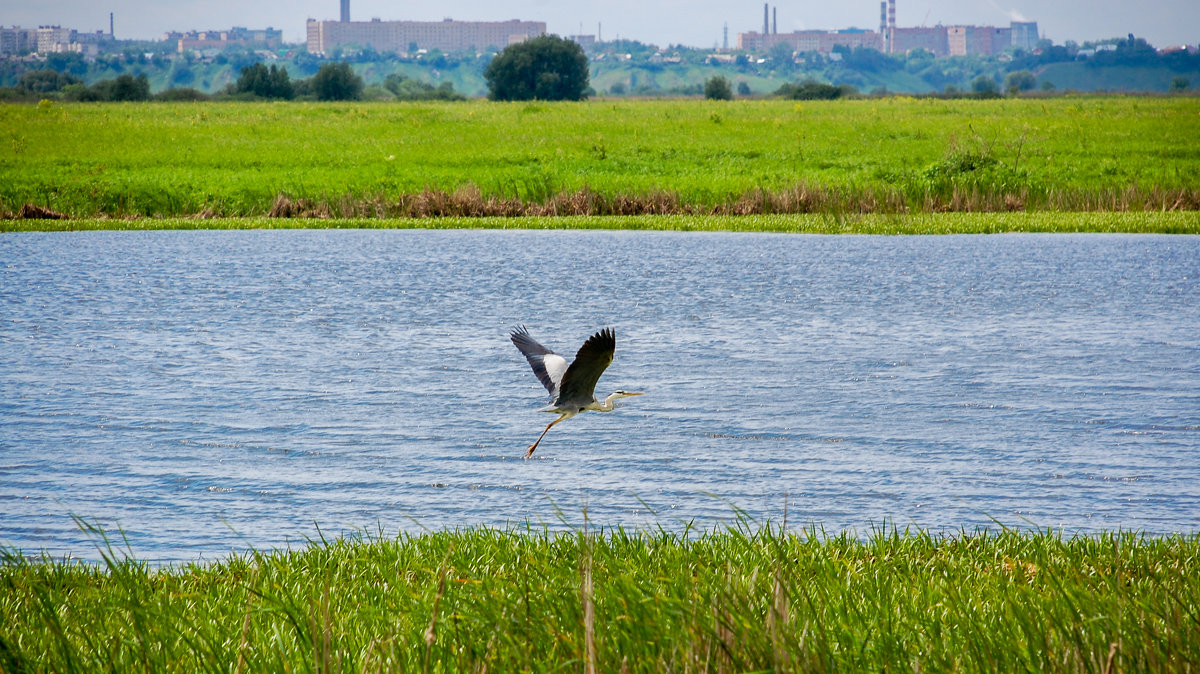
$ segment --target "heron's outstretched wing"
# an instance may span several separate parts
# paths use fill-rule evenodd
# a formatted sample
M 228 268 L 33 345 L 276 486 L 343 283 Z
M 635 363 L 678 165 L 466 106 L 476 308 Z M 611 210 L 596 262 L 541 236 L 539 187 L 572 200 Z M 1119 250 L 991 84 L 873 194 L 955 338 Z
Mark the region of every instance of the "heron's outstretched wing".
M 559 405 L 569 402 L 577 402 L 581 404 L 591 403 L 594 398 L 594 389 L 599 378 L 612 361 L 615 348 L 615 332 L 610 328 L 605 328 L 587 339 L 578 352 L 574 361 L 570 364 L 562 378 L 555 403 Z
M 556 396 L 565 373 L 568 369 L 566 359 L 543 346 L 531 337 L 524 325 L 519 325 L 511 331 L 510 339 L 527 360 L 538 378 L 552 396 Z

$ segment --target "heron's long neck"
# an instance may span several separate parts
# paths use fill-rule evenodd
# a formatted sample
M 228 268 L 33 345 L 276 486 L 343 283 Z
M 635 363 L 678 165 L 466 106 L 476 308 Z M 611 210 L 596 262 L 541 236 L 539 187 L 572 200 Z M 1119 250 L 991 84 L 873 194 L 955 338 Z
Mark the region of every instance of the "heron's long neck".
M 613 400 L 621 396 L 617 393 L 613 393 L 608 395 L 603 402 L 599 404 L 597 411 L 605 412 L 612 411 L 615 407 Z

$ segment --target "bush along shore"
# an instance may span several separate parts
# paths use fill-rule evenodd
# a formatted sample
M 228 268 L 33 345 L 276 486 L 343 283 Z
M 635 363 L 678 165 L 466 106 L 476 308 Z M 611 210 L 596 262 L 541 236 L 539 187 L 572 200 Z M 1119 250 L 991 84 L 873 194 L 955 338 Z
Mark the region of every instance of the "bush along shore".
M 96 530 L 103 565 L 29 557 L 5 550 L 0 568 L 0 668 L 4 671 L 544 671 L 1032 671 L 1071 672 L 1196 671 L 1200 661 L 1200 535 L 1153 537 L 1130 532 L 1068 537 L 1049 531 L 960 532 L 949 536 L 882 527 L 865 538 L 742 524 L 702 534 L 612 530 L 466 529 L 392 538 L 364 536 L 314 542 L 303 549 L 235 554 L 217 563 L 160 568 L 131 559 Z

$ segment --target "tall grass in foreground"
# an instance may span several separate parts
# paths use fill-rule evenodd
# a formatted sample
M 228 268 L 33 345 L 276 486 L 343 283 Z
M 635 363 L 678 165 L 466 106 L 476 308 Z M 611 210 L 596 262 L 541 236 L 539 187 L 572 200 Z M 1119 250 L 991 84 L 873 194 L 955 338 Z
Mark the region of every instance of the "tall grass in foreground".
M 24 557 L 8 550 L 0 567 L 0 668 L 5 671 L 148 670 L 213 671 L 517 671 L 747 671 L 1195 671 L 1200 663 L 1200 535 L 1155 538 L 1127 532 L 1067 538 L 1049 531 L 985 533 L 938 537 L 922 532 L 879 530 L 867 539 L 742 525 L 698 536 L 670 533 L 473 529 L 408 536 L 321 541 L 304 549 L 236 555 L 220 563 L 156 569 L 104 547 L 104 566 Z

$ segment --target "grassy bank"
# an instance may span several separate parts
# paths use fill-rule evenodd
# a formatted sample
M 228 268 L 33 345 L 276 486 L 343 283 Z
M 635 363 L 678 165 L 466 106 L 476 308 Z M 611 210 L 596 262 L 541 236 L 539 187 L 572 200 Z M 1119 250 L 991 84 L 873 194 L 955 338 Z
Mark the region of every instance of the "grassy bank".
M 216 564 L 155 569 L 108 551 L 106 567 L 7 555 L 0 567 L 0 667 L 6 671 L 142 670 L 219 671 L 295 670 L 482 671 L 550 670 L 709 671 L 784 670 L 821 671 L 1194 671 L 1200 663 L 1200 536 L 1152 538 L 1125 532 L 1067 539 L 1049 532 L 933 536 L 880 530 L 867 540 L 741 527 L 690 538 L 605 531 L 595 534 L 477 529 L 372 540 L 337 540 L 300 550 L 237 556 Z
M 249 103 L 0 105 L 0 211 L 16 213 L 27 203 L 72 216 L 303 215 L 354 217 L 566 215 L 840 213 L 1048 210 L 1066 211 L 1189 210 L 1200 208 L 1200 146 L 1188 140 L 1200 136 L 1200 104 L 1194 98 L 1070 97 L 1053 99 L 786 101 L 596 101 L 584 103 L 277 104 Z
M 1071 233 L 1079 232 L 1124 233 L 1200 234 L 1200 213 L 1193 211 L 1169 212 L 1143 212 L 1031 213 L 947 213 L 900 215 L 875 214 L 819 215 L 681 216 L 568 216 L 551 218 L 541 217 L 448 217 L 425 219 L 388 219 L 220 218 L 214 219 L 172 218 L 46 220 L 0 220 L 0 232 L 43 231 L 236 229 L 326 228 L 333 229 L 370 228 L 403 229 L 611 229 L 632 230 L 768 232 L 826 234 L 959 234 L 1021 232 Z

